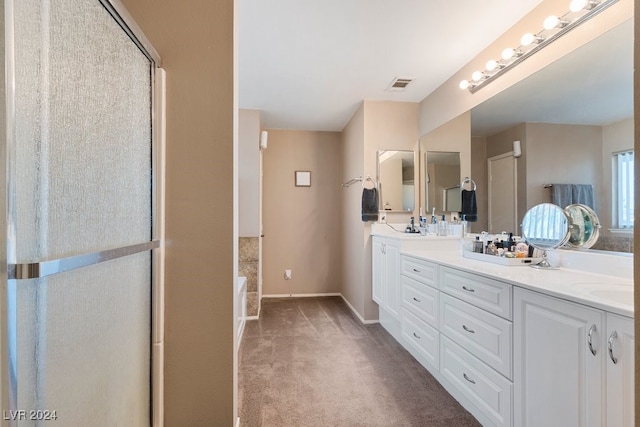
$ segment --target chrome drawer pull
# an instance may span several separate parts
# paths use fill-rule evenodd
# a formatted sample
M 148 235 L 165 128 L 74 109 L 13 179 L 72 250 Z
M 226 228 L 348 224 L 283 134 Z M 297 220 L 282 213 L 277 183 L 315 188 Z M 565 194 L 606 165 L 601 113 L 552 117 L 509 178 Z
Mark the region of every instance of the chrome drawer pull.
M 420 300 L 415 297 L 413 297 L 413 300 L 419 303 L 422 302 Z
M 473 384 L 476 384 L 476 382 L 468 377 L 466 373 L 463 373 L 463 375 L 464 379 Z
M 614 364 L 617 364 L 618 360 L 614 355 L 613 352 L 613 342 L 617 337 L 617 333 L 618 332 L 614 331 L 610 334 L 608 341 L 608 350 L 610 358 Z
M 475 290 L 471 288 L 467 288 L 466 286 L 463 286 L 462 289 L 468 292 L 475 292 Z
M 413 271 L 417 273 L 421 273 L 419 272 L 421 271 L 415 268 L 413 268 Z
M 596 355 L 596 351 L 593 346 L 592 341 L 592 336 L 593 334 L 596 330 L 597 329 L 595 324 L 593 324 L 590 328 L 588 334 L 588 339 L 587 341 L 589 349 L 594 356 Z
M 413 332 L 413 336 L 418 339 L 421 339 L 420 335 L 419 337 L 415 332 Z
M 465 326 L 467 325 L 463 325 L 462 328 L 466 331 L 470 333 L 475 333 L 475 331 Z

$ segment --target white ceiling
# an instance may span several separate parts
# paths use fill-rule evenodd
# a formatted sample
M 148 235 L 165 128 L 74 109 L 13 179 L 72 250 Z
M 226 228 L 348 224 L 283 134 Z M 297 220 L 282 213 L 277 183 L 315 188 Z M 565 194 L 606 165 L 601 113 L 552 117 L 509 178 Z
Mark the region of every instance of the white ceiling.
M 606 125 L 630 118 L 633 114 L 633 21 L 629 20 L 553 63 L 533 75 L 493 97 L 473 109 L 471 113 L 472 136 L 489 136 L 523 122 L 554 123 L 586 125 Z
M 239 70 L 239 107 L 261 110 L 262 128 L 341 131 L 363 100 L 386 100 L 419 102 L 445 81 L 534 7 L 542 0 L 338 0 L 239 0 L 238 22 Z M 395 77 L 416 77 L 415 81 L 403 92 L 384 91 Z

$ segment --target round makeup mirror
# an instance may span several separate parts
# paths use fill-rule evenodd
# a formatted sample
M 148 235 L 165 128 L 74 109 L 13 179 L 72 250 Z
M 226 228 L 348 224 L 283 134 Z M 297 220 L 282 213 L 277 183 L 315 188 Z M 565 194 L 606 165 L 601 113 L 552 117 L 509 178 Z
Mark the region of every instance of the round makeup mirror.
M 569 223 L 568 218 L 563 209 L 554 204 L 544 203 L 535 206 L 528 210 L 523 218 L 522 225 L 522 234 L 527 243 L 537 249 L 543 250 L 543 259 L 537 264 L 532 264 L 532 267 L 539 268 L 553 268 L 547 260 L 546 251 L 558 248 L 564 245 L 569 239 Z
M 592 209 L 585 205 L 578 204 L 574 204 L 568 206 L 564 209 L 570 220 L 570 228 L 568 246 L 575 248 L 587 249 L 592 247 L 598 239 L 600 226 L 598 217 Z
M 548 262 L 545 251 L 556 249 L 565 245 L 571 248 L 590 248 L 598 239 L 600 226 L 598 218 L 594 211 L 585 205 L 577 204 L 570 205 L 563 209 L 556 205 L 548 203 L 543 203 L 533 207 L 524 215 L 521 227 L 523 237 L 528 244 L 543 251 L 543 259 L 539 264 L 530 265 L 535 268 L 553 268 Z

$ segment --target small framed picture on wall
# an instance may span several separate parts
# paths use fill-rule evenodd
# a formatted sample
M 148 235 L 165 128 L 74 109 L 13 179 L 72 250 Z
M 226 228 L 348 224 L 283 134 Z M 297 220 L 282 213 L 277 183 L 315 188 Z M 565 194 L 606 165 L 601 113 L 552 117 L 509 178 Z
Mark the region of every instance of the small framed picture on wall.
M 295 171 L 295 186 L 298 187 L 310 187 L 311 185 L 311 171 Z

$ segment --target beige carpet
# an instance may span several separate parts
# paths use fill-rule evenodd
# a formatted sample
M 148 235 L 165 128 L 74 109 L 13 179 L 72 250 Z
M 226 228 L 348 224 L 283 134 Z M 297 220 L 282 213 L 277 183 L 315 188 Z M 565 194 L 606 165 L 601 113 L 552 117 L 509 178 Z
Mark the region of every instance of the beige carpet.
M 431 426 L 479 426 L 478 422 L 455 401 L 424 368 L 419 365 L 380 325 L 362 325 L 339 297 L 263 300 L 261 319 L 247 322 L 239 358 L 239 410 L 241 425 L 245 427 L 282 427 Z

